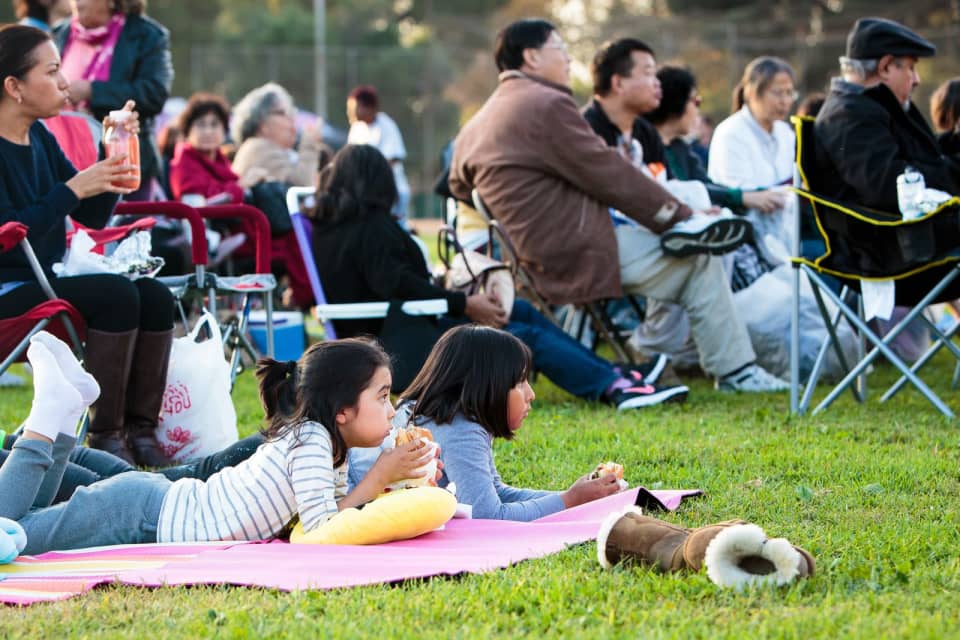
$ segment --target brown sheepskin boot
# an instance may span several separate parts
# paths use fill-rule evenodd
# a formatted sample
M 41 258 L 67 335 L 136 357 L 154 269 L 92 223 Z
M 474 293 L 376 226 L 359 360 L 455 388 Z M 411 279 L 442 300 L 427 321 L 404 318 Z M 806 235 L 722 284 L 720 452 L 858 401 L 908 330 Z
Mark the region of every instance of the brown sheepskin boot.
M 622 512 L 610 514 L 604 522 L 598 534 L 598 561 L 606 569 L 620 562 L 644 564 L 666 572 L 687 569 L 698 571 L 706 564 L 709 578 L 717 585 L 740 589 L 750 584 L 770 583 L 783 584 L 814 574 L 815 563 L 809 553 L 782 539 L 768 540 L 760 528 L 741 520 L 733 520 L 692 530 L 674 525 L 642 514 L 638 507 L 630 507 Z

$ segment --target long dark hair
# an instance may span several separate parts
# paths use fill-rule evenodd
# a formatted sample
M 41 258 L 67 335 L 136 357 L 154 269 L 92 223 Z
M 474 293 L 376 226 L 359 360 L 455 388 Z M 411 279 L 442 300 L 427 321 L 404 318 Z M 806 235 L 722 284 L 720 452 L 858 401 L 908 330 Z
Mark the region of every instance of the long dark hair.
M 388 215 L 398 197 L 397 189 L 391 167 L 380 151 L 369 145 L 347 145 L 337 152 L 321 172 L 316 201 L 317 205 L 314 217 L 319 228 L 332 228 L 344 221 L 376 214 Z
M 281 362 L 269 358 L 259 359 L 256 373 L 259 383 L 261 400 L 269 424 L 261 431 L 266 438 L 275 440 L 293 431 L 295 439 L 299 439 L 299 429 L 304 422 L 311 421 L 322 424 L 330 434 L 333 444 L 334 466 L 340 466 L 346 459 L 347 447 L 336 423 L 336 415 L 344 409 L 356 406 L 360 395 L 369 385 L 377 370 L 383 367 L 390 368 L 390 358 L 376 342 L 358 337 L 314 344 L 308 348 L 298 361 Z
M 7 25 L 0 28 L 0 86 L 8 76 L 22 80 L 35 65 L 37 61 L 33 51 L 40 45 L 51 40 L 50 35 L 42 30 L 27 26 L 17 25 Z
M 508 394 L 513 387 L 530 376 L 532 357 L 529 348 L 516 337 L 504 331 L 478 325 L 463 325 L 447 330 L 435 345 L 418 375 L 401 396 L 401 402 L 410 401 L 414 404 L 409 420 L 413 424 L 422 416 L 439 424 L 451 422 L 458 412 L 481 425 L 493 436 L 510 439 L 513 435 L 508 423 Z
M 653 111 L 643 116 L 654 125 L 660 125 L 669 120 L 680 118 L 684 115 L 689 101 L 696 87 L 695 77 L 687 68 L 674 66 L 666 66 L 657 71 L 657 76 L 660 81 L 662 94 L 659 106 Z

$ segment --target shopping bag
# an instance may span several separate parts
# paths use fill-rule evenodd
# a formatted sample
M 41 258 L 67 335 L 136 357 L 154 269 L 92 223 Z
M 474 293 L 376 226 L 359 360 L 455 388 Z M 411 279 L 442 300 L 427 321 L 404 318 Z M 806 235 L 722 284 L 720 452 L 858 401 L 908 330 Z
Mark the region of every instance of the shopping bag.
M 157 433 L 157 438 L 165 454 L 175 463 L 185 463 L 220 451 L 238 440 L 236 412 L 230 394 L 229 365 L 224 356 L 220 329 L 214 317 L 205 311 L 191 332 L 185 336 L 174 340 Z M 209 328 L 210 337 L 200 342 L 196 341 L 203 327 Z

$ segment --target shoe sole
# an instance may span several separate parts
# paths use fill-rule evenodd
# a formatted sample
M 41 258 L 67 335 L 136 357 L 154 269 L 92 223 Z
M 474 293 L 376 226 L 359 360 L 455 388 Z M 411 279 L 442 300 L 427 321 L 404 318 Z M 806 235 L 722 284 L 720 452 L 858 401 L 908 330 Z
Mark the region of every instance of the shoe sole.
M 663 252 L 667 255 L 675 257 L 686 257 L 691 255 L 707 253 L 714 255 L 722 255 L 731 251 L 741 245 L 753 239 L 753 227 L 747 220 L 739 218 L 723 218 L 696 232 L 668 231 L 661 237 L 661 245 Z
M 661 390 L 649 395 L 638 396 L 623 402 L 617 406 L 617 410 L 620 411 L 650 406 L 667 403 L 681 403 L 686 400 L 689 390 L 686 386 L 677 386 Z
M 789 386 L 781 389 L 775 389 L 771 388 L 765 389 L 743 389 L 728 385 L 721 384 L 715 388 L 719 391 L 729 393 L 780 393 L 789 391 Z

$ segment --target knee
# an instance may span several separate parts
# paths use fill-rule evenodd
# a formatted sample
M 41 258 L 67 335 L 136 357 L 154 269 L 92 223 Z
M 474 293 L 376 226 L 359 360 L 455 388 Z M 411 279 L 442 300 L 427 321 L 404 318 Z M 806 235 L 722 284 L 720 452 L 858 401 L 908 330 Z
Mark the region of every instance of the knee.
M 138 302 L 139 324 L 140 328 L 149 331 L 164 331 L 172 328 L 174 320 L 174 304 L 172 295 L 165 285 L 151 278 L 142 278 L 134 281 L 138 294 Z

